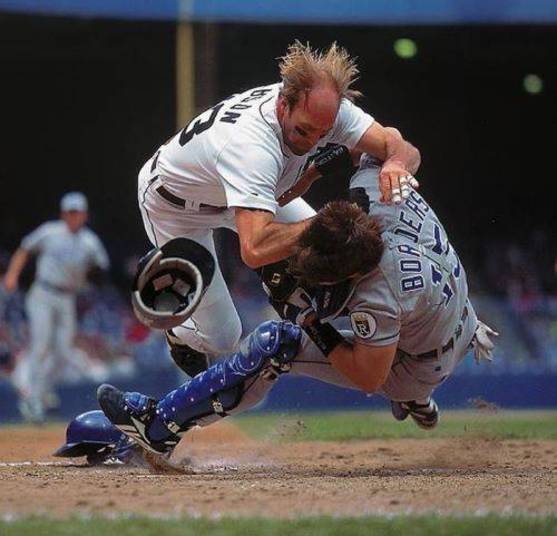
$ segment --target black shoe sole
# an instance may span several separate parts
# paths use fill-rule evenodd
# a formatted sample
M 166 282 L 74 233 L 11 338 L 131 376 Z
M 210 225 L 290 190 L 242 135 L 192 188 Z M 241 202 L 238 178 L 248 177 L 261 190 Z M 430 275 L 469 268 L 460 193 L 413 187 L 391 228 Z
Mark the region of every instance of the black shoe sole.
M 118 408 L 123 396 L 121 391 L 109 384 L 102 384 L 97 390 L 97 399 L 100 406 L 108 419 L 116 426 L 119 424 L 128 424 L 130 420 L 128 415 L 122 415 L 122 411 L 114 411 L 114 408 Z

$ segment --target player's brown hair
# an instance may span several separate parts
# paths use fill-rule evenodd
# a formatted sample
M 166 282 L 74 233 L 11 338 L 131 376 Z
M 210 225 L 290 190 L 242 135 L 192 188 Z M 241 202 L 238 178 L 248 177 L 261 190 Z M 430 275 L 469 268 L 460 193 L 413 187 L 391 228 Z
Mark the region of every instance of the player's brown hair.
M 312 49 L 309 43 L 303 44 L 297 40 L 288 47 L 287 54 L 279 59 L 279 66 L 283 84 L 281 94 L 286 100 L 290 107 L 294 106 L 298 101 L 302 92 L 306 92 L 323 82 L 332 84 L 338 93 L 339 97 L 353 100 L 362 94 L 358 91 L 349 88 L 357 80 L 358 70 L 355 59 L 350 57 L 346 49 L 338 46 L 334 41 L 328 49 L 323 51 Z
M 341 281 L 355 274 L 364 274 L 373 270 L 378 264 L 382 256 L 384 247 L 381 235 L 381 227 L 377 219 L 366 214 L 358 205 L 344 201 L 333 201 L 324 206 L 316 215 L 309 226 L 298 239 L 295 254 L 291 261 L 291 270 L 304 281 L 310 284 Z

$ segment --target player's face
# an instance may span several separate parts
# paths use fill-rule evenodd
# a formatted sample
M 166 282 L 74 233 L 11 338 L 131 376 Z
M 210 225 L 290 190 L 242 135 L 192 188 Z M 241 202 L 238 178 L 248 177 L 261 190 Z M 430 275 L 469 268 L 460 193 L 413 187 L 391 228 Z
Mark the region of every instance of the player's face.
M 324 137 L 330 132 L 334 125 L 338 108 L 338 97 L 320 96 L 314 91 L 307 96 L 303 94 L 299 101 L 291 108 L 284 100 L 283 105 L 282 121 L 283 139 L 295 155 L 303 155 L 307 153 Z
M 70 211 L 65 211 L 61 213 L 61 217 L 66 223 L 71 232 L 75 233 L 86 223 L 88 215 L 87 211 L 76 211 L 72 210 Z

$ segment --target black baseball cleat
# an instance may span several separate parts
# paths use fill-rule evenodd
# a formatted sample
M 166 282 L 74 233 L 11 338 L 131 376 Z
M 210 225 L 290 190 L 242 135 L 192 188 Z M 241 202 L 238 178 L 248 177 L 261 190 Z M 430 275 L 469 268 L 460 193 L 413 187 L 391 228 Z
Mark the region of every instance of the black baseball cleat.
M 437 426 L 439 419 L 439 410 L 437 405 L 433 398 L 430 398 L 427 404 L 420 404 L 414 401 L 399 402 L 395 401 L 391 401 L 391 408 L 394 418 L 400 421 L 405 420 L 409 414 L 419 427 L 423 429 L 430 430 Z
M 173 435 L 163 441 L 154 441 L 149 438 L 148 431 L 149 427 L 156 415 L 157 401 L 140 393 L 134 392 L 124 392 L 109 384 L 102 384 L 97 391 L 97 398 L 100 406 L 108 419 L 119 429 L 147 450 L 157 454 L 164 454 L 170 452 L 181 439 L 177 436 Z
M 173 331 L 171 329 L 166 331 L 166 337 L 170 350 L 171 357 L 179 368 L 192 378 L 198 374 L 206 370 L 209 366 L 209 360 L 206 354 L 198 351 L 185 344 L 180 344 Z

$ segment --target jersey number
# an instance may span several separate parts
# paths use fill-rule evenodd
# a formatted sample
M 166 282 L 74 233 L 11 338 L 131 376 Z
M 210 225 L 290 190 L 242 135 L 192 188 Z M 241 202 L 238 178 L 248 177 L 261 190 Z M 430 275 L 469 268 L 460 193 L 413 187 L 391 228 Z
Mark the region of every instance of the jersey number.
M 210 109 L 210 115 L 205 121 L 201 119 L 196 119 L 189 123 L 182 131 L 179 138 L 179 143 L 182 147 L 192 140 L 194 136 L 202 133 L 209 129 L 214 123 L 218 114 L 224 103 L 220 103 Z
M 450 247 L 447 237 L 445 236 L 446 243 L 445 247 L 443 247 L 441 231 L 440 227 L 436 224 L 434 224 L 434 236 L 435 244 L 432 248 L 433 251 L 439 255 L 443 253 L 448 254 Z M 430 264 L 431 270 L 431 280 L 434 285 L 439 285 L 443 279 L 443 275 L 434 264 Z M 445 305 L 446 307 L 454 294 L 448 283 L 443 286 L 442 292 L 445 297 Z M 460 275 L 460 262 L 457 256 L 457 264 L 454 269 L 453 272 L 454 277 L 458 279 Z

